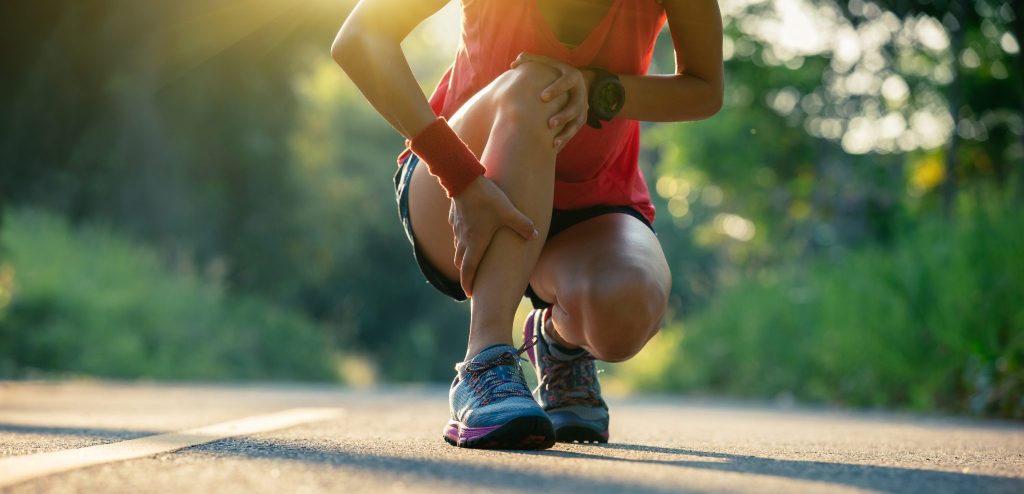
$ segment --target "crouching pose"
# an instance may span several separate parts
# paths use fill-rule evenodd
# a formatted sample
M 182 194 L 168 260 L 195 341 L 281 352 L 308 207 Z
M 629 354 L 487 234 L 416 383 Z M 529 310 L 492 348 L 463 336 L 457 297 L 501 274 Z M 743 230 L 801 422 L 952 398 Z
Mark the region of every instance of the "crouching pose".
M 721 20 L 716 0 L 462 0 L 461 40 L 455 59 L 428 101 L 421 92 L 399 43 L 417 25 L 449 0 L 361 0 L 343 25 L 331 49 L 334 58 L 383 117 L 407 139 L 407 148 L 399 156 L 395 184 L 400 217 L 423 275 L 438 290 L 457 301 L 472 299 L 468 346 L 450 391 L 451 417 L 443 432 L 446 441 L 460 447 L 530 449 L 551 447 L 555 441 L 608 441 L 609 414 L 597 378 L 594 359 L 616 362 L 634 357 L 659 328 L 670 289 L 670 272 L 652 225 L 654 209 L 639 167 L 639 121 L 671 122 L 704 119 L 719 111 L 723 90 Z M 667 21 L 672 36 L 676 66 L 675 74 L 646 75 L 657 36 Z M 535 308 L 526 320 L 524 348 L 512 347 L 513 316 L 524 292 Z M 540 382 L 532 396 L 518 360 L 525 350 Z

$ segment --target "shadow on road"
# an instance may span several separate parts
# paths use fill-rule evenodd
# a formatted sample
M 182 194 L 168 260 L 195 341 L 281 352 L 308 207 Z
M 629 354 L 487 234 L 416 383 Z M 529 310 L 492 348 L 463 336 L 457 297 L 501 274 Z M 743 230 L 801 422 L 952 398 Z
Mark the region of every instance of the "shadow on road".
M 883 492 L 1024 492 L 1024 480 L 995 476 L 870 465 L 777 459 L 702 451 L 627 444 L 575 445 L 569 450 L 487 452 L 488 455 L 521 456 L 620 462 L 680 467 L 680 481 L 664 487 L 598 479 L 575 473 L 577 465 L 569 463 L 540 471 L 514 461 L 507 462 L 508 467 L 467 460 L 466 449 L 450 457 L 405 457 L 351 450 L 343 445 L 312 447 L 303 445 L 241 438 L 234 438 L 196 447 L 191 451 L 216 456 L 236 456 L 318 463 L 388 474 L 411 480 L 433 480 L 464 485 L 468 488 L 520 489 L 534 493 L 538 486 L 583 492 L 629 492 L 647 494 L 700 490 L 700 486 L 690 485 L 683 476 L 686 469 L 701 469 L 742 474 L 762 475 L 862 488 Z
M 538 492 L 538 486 L 547 486 L 554 490 L 577 490 L 588 493 L 625 492 L 641 494 L 656 494 L 679 493 L 679 488 L 661 488 L 622 482 L 612 482 L 564 473 L 532 471 L 508 461 L 508 467 L 475 463 L 456 457 L 450 459 L 401 457 L 350 451 L 342 447 L 313 447 L 275 442 L 235 438 L 195 447 L 189 451 L 217 456 L 241 456 L 249 458 L 311 462 L 393 475 L 396 480 L 430 480 L 461 485 L 467 488 L 483 490 L 493 489 L 505 491 L 519 489 L 525 492 Z M 510 454 L 542 454 L 537 452 L 522 451 L 518 452 L 495 452 Z
M 795 479 L 839 484 L 885 492 L 905 492 L 909 491 L 928 492 L 1024 492 L 1024 480 L 997 476 L 872 465 L 793 460 L 783 460 L 763 457 L 651 446 L 615 443 L 589 446 L 590 452 L 551 450 L 532 453 L 556 457 L 658 464 L 739 473 L 774 476 Z M 622 451 L 655 454 L 660 458 L 627 458 L 609 453 L 609 451 Z M 690 459 L 662 459 L 666 455 L 684 456 Z M 695 460 L 694 457 L 707 460 Z

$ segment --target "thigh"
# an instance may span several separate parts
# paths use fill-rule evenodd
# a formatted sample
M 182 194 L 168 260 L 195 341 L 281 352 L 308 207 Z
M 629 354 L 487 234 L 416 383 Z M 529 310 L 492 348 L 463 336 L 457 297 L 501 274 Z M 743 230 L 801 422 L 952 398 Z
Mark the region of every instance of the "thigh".
M 418 246 L 431 264 L 450 280 L 459 280 L 459 272 L 454 263 L 455 254 L 453 232 L 448 220 L 450 201 L 435 177 L 431 176 L 426 166 L 417 166 L 410 179 L 409 190 L 409 210 L 410 220 Z M 477 156 L 482 156 L 495 115 L 495 109 L 484 89 L 463 106 L 449 121 L 451 126 Z
M 571 313 L 581 309 L 579 299 L 594 291 L 594 287 L 621 287 L 625 290 L 633 288 L 657 290 L 663 295 L 667 295 L 671 282 L 670 271 L 661 246 L 653 232 L 638 219 L 626 214 L 612 213 L 592 218 L 568 228 L 547 242 L 531 277 L 531 287 L 541 299 L 555 304 Z
M 478 157 L 483 157 L 501 107 L 508 108 L 509 98 L 536 98 L 536 104 L 540 104 L 539 92 L 557 78 L 558 74 L 552 69 L 541 64 L 523 64 L 502 74 L 462 105 L 449 121 L 453 129 Z M 409 186 L 409 210 L 410 220 L 417 244 L 431 264 L 450 280 L 459 280 L 459 272 L 454 263 L 455 254 L 453 232 L 448 220 L 450 201 L 435 177 L 431 176 L 426 166 L 417 166 L 413 172 Z M 568 97 L 564 95 L 545 104 L 552 114 L 559 110 Z M 547 118 L 537 120 L 534 124 L 547 130 L 553 138 L 557 130 L 547 129 Z M 493 179 L 495 170 L 487 169 L 487 175 Z M 521 120 L 514 124 L 524 125 Z

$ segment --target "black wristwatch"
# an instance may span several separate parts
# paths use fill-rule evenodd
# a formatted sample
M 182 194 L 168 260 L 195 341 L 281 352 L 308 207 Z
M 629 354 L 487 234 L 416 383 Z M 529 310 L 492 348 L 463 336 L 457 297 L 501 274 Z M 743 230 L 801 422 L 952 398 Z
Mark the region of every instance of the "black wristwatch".
M 587 125 L 600 130 L 602 121 L 608 121 L 615 117 L 621 110 L 625 101 L 625 90 L 617 75 L 596 67 L 588 67 L 587 70 L 593 71 L 595 75 L 590 85 L 588 98 L 590 103 L 587 118 Z

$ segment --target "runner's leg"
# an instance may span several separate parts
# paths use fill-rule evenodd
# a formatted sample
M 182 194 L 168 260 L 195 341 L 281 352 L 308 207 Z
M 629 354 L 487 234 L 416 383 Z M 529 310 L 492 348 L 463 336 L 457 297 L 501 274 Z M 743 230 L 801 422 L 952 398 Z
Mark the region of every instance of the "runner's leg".
M 551 142 L 559 129 L 550 129 L 545 122 L 566 103 L 566 95 L 546 103 L 539 98 L 542 90 L 559 75 L 547 66 L 529 63 L 506 72 L 468 101 L 451 119 L 452 127 L 481 159 L 487 169 L 486 175 L 498 185 L 521 211 L 533 220 L 540 236 L 527 242 L 509 229 L 500 229 L 495 235 L 478 268 L 475 281 L 467 358 L 494 343 L 512 343 L 511 328 L 514 315 L 546 237 L 552 208 L 555 152 Z M 454 247 L 452 231 L 448 218 L 450 203 L 434 177 L 430 176 L 425 167 L 416 167 L 410 184 L 410 215 L 415 237 L 430 263 L 451 280 L 459 280 L 459 273 L 454 264 Z
M 535 292 L 544 300 L 553 303 L 552 313 L 553 337 L 571 347 L 583 347 L 598 359 L 612 362 L 623 361 L 635 355 L 658 330 L 665 311 L 671 280 L 669 269 L 657 237 L 642 222 L 626 214 L 605 214 L 572 226 L 550 240 L 544 247 L 530 281 Z

